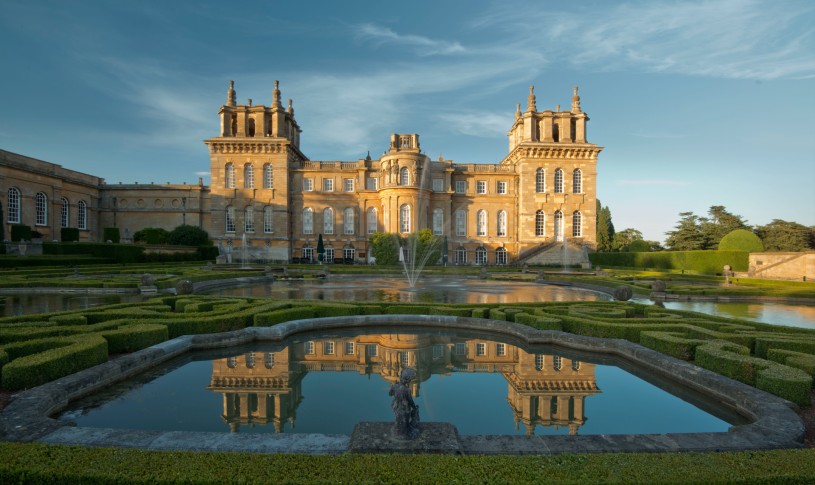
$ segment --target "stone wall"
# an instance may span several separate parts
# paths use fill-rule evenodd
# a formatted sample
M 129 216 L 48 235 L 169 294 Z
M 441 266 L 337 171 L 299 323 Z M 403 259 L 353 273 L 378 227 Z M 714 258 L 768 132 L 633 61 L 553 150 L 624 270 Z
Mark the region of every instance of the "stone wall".
M 774 252 L 752 253 L 749 256 L 749 265 L 748 276 L 756 278 L 793 280 L 815 281 L 815 251 L 810 251 L 806 252 Z

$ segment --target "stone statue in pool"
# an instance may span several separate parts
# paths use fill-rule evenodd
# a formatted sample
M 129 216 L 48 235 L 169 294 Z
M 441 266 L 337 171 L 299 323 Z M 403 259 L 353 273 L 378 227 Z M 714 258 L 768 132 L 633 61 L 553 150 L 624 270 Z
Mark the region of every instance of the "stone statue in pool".
M 389 392 L 389 396 L 393 396 L 392 407 L 395 417 L 395 422 L 393 430 L 395 436 L 402 439 L 415 439 L 419 433 L 419 416 L 418 407 L 413 400 L 409 386 L 410 382 L 418 376 L 414 368 L 404 368 L 401 373 L 399 381 L 393 384 Z

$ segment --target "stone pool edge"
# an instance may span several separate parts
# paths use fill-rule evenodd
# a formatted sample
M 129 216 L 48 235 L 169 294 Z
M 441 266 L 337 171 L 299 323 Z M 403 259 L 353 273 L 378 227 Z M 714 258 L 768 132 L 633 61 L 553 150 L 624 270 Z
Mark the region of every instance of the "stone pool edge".
M 691 364 L 624 340 L 587 337 L 556 331 L 543 331 L 510 322 L 475 318 L 427 315 L 362 315 L 290 321 L 271 327 L 251 327 L 226 333 L 183 336 L 17 394 L 0 414 L 0 439 L 10 441 L 138 448 L 160 450 L 234 451 L 269 453 L 341 453 L 352 451 L 350 435 L 296 434 L 251 435 L 199 432 L 153 431 L 80 427 L 48 417 L 67 407 L 71 401 L 148 369 L 189 351 L 233 346 L 259 341 L 280 341 L 294 334 L 308 331 L 386 326 L 425 327 L 488 332 L 515 337 L 529 344 L 546 344 L 623 360 L 650 373 L 704 393 L 748 418 L 748 424 L 734 426 L 727 432 L 636 435 L 519 436 L 487 435 L 457 436 L 459 447 L 453 452 L 468 454 L 546 454 L 569 453 L 703 451 L 735 451 L 802 447 L 805 429 L 794 404 L 778 397 Z M 396 446 L 379 451 L 417 453 Z

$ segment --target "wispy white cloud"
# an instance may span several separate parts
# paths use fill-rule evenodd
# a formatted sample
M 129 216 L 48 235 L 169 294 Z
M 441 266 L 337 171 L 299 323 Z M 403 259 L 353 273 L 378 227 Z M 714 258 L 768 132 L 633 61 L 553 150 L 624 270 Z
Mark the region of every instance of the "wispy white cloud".
M 432 39 L 428 37 L 410 34 L 400 34 L 388 28 L 366 23 L 356 27 L 356 35 L 358 39 L 365 41 L 370 41 L 377 45 L 390 44 L 399 45 L 416 48 L 419 55 L 429 56 L 430 55 L 439 55 L 460 54 L 468 51 L 458 42 L 450 42 L 442 40 Z
M 521 44 L 577 66 L 614 71 L 636 69 L 648 72 L 660 72 L 722 78 L 752 79 L 815 78 L 815 4 L 808 2 L 769 3 L 756 0 L 682 1 L 648 1 L 610 4 L 574 11 L 553 11 L 545 9 L 512 8 L 503 4 L 498 11 L 488 13 L 472 23 L 475 29 L 500 29 L 516 40 L 512 44 Z M 523 28 L 524 25 L 537 25 L 536 29 Z
M 439 114 L 438 118 L 453 130 L 465 135 L 495 139 L 505 135 L 512 124 L 512 113 L 508 111 L 504 114 L 500 114 L 492 112 L 474 111 L 450 113 Z
M 647 186 L 651 185 L 662 186 L 668 185 L 677 186 L 688 185 L 688 181 L 676 180 L 621 180 L 617 182 L 620 185 L 643 185 Z

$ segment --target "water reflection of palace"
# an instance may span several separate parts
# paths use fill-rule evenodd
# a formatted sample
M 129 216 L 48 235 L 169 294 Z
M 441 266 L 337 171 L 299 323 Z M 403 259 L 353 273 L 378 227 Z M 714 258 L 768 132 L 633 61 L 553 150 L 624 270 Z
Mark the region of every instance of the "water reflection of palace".
M 513 345 L 488 340 L 411 334 L 384 334 L 320 339 L 293 343 L 277 352 L 249 352 L 242 355 L 215 360 L 209 389 L 223 395 L 223 419 L 234 432 L 242 425 L 273 425 L 276 432 L 281 432 L 286 421 L 294 429 L 297 407 L 302 398 L 301 383 L 308 372 L 354 372 L 365 375 L 378 374 L 389 383 L 395 383 L 403 367 L 415 367 L 419 377 L 413 384 L 414 397 L 419 395 L 421 383 L 434 374 L 447 375 L 454 373 L 502 373 L 508 384 L 507 402 L 513 411 L 516 427 L 523 425 L 528 435 L 533 435 L 536 426 L 568 427 L 570 434 L 577 434 L 578 428 L 585 422 L 584 401 L 586 397 L 601 392 L 596 383 L 594 365 L 555 355 L 529 353 Z

